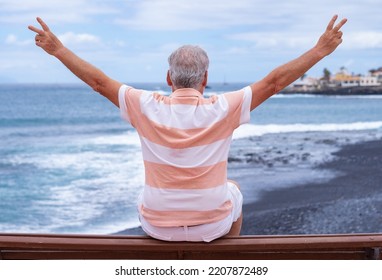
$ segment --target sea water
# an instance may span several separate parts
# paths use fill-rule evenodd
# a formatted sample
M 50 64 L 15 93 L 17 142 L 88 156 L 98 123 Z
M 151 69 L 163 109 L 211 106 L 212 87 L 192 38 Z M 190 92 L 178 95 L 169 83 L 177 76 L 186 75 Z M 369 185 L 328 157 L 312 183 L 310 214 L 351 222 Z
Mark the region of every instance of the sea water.
M 110 233 L 139 225 L 135 201 L 141 190 L 144 180 L 144 175 L 138 135 L 130 125 L 121 120 L 118 109 L 107 100 L 87 87 L 80 85 L 0 85 L 0 232 L 96 233 Z M 366 139 L 371 132 L 375 135 L 382 132 L 382 96 L 346 96 L 284 95 L 280 94 L 271 98 L 251 113 L 251 123 L 241 127 L 235 132 L 231 157 L 238 156 L 246 146 L 255 144 L 245 139 L 285 134 L 300 135 L 310 132 L 342 136 L 344 131 L 352 133 L 356 130 L 358 137 Z M 206 91 L 206 96 L 242 88 L 247 84 L 212 84 Z M 253 150 L 266 155 L 270 145 L 276 147 L 296 146 L 290 140 L 279 143 L 273 140 L 273 144 L 262 140 Z M 133 84 L 136 88 L 150 89 L 169 95 L 169 88 L 162 84 Z M 310 164 L 321 160 L 320 155 L 325 154 L 317 146 L 311 146 Z M 266 180 L 268 174 L 263 172 L 263 182 L 258 188 L 265 188 L 273 182 Z M 255 199 L 248 190 L 243 189 L 244 197 Z M 307 173 L 309 178 L 315 175 Z

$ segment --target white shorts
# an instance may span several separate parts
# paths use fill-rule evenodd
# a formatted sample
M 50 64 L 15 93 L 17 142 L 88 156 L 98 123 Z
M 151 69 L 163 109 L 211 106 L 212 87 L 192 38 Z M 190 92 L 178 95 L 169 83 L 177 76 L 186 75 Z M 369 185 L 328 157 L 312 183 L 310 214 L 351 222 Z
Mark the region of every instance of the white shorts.
M 217 222 L 207 224 L 192 226 L 170 227 L 160 227 L 154 226 L 147 222 L 141 214 L 139 214 L 142 228 L 148 235 L 156 239 L 167 241 L 186 241 L 201 242 L 199 241 L 209 242 L 225 235 L 230 231 L 233 222 L 237 221 L 240 216 L 242 211 L 243 197 L 240 191 L 233 182 L 228 181 L 228 188 L 230 195 L 230 199 L 233 205 L 231 213 L 225 218 Z M 141 203 L 139 200 L 139 206 Z

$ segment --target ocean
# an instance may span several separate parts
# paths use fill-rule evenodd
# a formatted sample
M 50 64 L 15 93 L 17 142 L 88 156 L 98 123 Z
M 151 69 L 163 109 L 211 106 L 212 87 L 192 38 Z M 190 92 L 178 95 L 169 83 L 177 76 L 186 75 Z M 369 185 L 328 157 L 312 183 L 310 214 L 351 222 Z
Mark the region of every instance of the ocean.
M 135 201 L 141 190 L 144 179 L 143 167 L 138 135 L 135 130 L 121 119 L 117 108 L 108 101 L 84 85 L 38 85 L 17 84 L 0 86 L 0 232 L 87 233 L 108 234 L 139 225 Z M 251 123 L 241 127 L 235 132 L 229 159 L 229 176 L 236 180 L 255 174 L 257 179 L 252 183 L 253 187 L 242 189 L 246 203 L 259 199 L 259 194 L 266 189 L 291 186 L 303 180 L 326 180 L 336 175 L 315 170 L 314 167 L 331 158 L 331 153 L 344 144 L 378 138 L 382 136 L 382 95 L 366 96 L 329 96 L 289 94 L 280 94 L 271 98 L 251 113 Z M 204 94 L 209 95 L 240 89 L 247 84 L 211 84 Z M 163 84 L 131 84 L 137 88 L 150 89 L 169 95 L 169 88 Z

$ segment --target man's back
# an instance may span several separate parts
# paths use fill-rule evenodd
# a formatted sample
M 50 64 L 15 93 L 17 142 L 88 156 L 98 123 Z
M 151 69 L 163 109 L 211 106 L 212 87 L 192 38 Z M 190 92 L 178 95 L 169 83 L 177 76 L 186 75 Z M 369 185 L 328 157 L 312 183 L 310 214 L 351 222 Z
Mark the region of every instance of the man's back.
M 120 90 L 119 99 L 122 117 L 133 125 L 137 130 L 140 136 L 145 169 L 145 184 L 140 211 L 141 215 L 154 226 L 166 227 L 199 225 L 218 221 L 226 217 L 231 211 L 232 206 L 227 189 L 227 158 L 233 130 L 243 123 L 249 121 L 251 98 L 251 91 L 249 87 L 242 90 L 208 98 L 204 98 L 198 91 L 189 88 L 175 90 L 170 97 L 122 86 Z

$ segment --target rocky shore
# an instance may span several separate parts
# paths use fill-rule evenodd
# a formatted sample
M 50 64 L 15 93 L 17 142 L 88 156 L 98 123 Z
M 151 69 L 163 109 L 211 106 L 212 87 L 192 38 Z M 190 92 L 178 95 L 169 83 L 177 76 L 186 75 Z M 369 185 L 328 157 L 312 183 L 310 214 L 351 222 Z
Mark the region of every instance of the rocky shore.
M 287 88 L 282 91 L 283 94 L 291 94 L 295 93 L 302 94 L 310 94 L 333 95 L 382 95 L 382 86 L 355 86 L 353 87 L 327 87 L 320 89 L 316 89 L 306 90 L 298 89 L 291 87 Z

